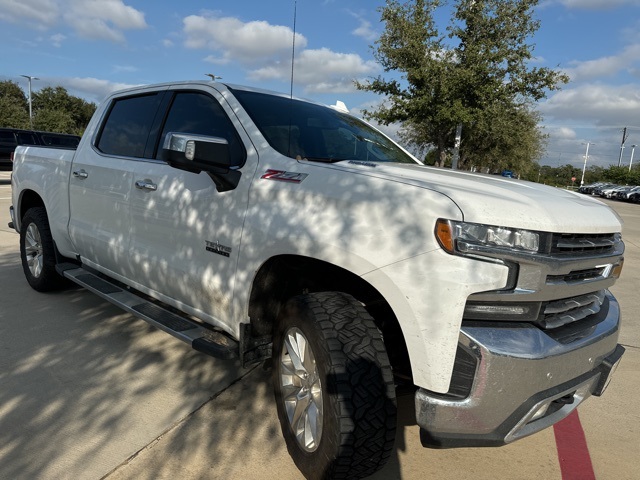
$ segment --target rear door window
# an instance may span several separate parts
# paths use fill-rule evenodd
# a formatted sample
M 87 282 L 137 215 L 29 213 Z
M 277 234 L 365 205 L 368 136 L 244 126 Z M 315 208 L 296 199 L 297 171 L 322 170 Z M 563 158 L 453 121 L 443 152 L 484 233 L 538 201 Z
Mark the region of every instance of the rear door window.
M 158 108 L 160 96 L 158 93 L 123 98 L 115 100 L 103 125 L 96 147 L 105 154 L 130 157 L 144 157 L 145 148 L 154 119 Z

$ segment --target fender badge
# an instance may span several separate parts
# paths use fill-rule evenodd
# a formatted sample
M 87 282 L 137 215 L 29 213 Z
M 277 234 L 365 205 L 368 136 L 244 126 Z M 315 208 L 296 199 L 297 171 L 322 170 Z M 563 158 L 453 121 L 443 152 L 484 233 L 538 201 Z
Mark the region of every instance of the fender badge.
M 269 169 L 259 178 L 263 179 L 280 181 L 292 183 L 301 183 L 309 174 L 293 172 L 282 171 Z
M 216 241 L 216 242 L 205 241 L 206 245 L 206 250 L 229 258 L 232 251 L 232 248 L 223 245 Z

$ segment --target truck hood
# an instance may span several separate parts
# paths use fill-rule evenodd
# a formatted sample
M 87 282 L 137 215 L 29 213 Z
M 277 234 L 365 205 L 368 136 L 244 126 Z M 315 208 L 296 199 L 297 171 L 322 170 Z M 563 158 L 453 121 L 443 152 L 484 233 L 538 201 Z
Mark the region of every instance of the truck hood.
M 609 233 L 621 231 L 622 221 L 618 215 L 604 203 L 587 196 L 561 189 L 509 178 L 443 169 L 418 165 L 398 164 L 368 164 L 360 165 L 355 162 L 349 165 L 360 172 L 366 170 L 375 176 L 383 176 L 390 180 L 408 184 L 438 192 L 450 198 L 461 209 L 465 221 L 534 230 L 564 233 Z

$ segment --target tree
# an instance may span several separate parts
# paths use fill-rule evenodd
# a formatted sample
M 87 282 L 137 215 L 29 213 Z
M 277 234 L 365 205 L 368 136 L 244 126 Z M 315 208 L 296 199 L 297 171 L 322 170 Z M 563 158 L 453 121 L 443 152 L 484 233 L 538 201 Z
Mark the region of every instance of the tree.
M 29 128 L 28 106 L 27 99 L 24 93 L 17 83 L 10 81 L 2 81 L 0 84 L 0 125 L 5 127 L 14 128 Z
M 35 130 L 66 133 L 76 133 L 78 130 L 70 112 L 64 110 L 53 108 L 44 108 L 36 111 L 33 121 L 33 125 Z
M 37 92 L 33 96 L 32 104 L 34 115 L 34 125 L 38 129 L 78 134 L 82 134 L 93 114 L 96 108 L 95 104 L 87 102 L 80 98 L 68 94 L 67 90 L 64 87 L 59 86 L 55 87 L 46 87 Z
M 380 9 L 385 28 L 374 49 L 374 56 L 386 72 L 400 72 L 403 80 L 378 78 L 356 85 L 359 89 L 384 95 L 387 101 L 375 111 L 366 111 L 365 115 L 383 124 L 403 122 L 403 138 L 419 151 L 435 148 L 437 157 L 442 163 L 453 144 L 456 125 L 463 124 L 463 141 L 459 165 L 466 169 L 472 165 L 490 168 L 517 160 L 518 166 L 527 169 L 539 157 L 544 147 L 544 136 L 537 126 L 540 117 L 532 108 L 533 103 L 545 97 L 547 92 L 568 81 L 566 76 L 554 70 L 528 66 L 533 57 L 533 47 L 527 40 L 539 29 L 539 22 L 533 19 L 533 9 L 539 0 L 456 0 L 453 5 L 451 21 L 445 33 L 436 28 L 435 13 L 445 5 L 441 0 L 418 0 L 401 3 L 397 0 L 388 0 L 386 6 Z
M 50 131 L 81 135 L 84 131 L 96 108 L 95 104 L 69 94 L 64 87 L 58 86 L 54 87 L 46 87 L 36 92 L 32 92 L 32 103 L 33 127 L 37 130 Z M 10 81 L 2 81 L 0 85 L 0 126 L 4 127 L 30 129 L 28 100 L 24 92 L 17 83 Z

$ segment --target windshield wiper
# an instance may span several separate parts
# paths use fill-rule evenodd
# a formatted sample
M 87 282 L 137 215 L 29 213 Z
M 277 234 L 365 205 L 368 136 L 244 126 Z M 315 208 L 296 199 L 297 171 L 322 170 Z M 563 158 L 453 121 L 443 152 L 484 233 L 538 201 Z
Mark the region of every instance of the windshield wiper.
M 334 163 L 346 160 L 346 159 L 331 158 L 321 157 L 314 157 L 306 156 L 302 158 L 301 159 L 301 160 L 324 163 Z

